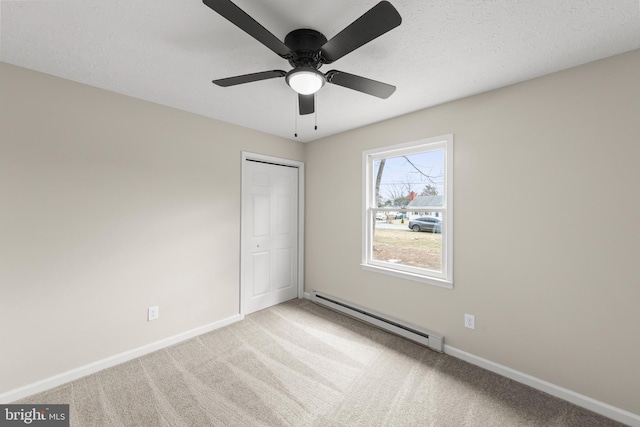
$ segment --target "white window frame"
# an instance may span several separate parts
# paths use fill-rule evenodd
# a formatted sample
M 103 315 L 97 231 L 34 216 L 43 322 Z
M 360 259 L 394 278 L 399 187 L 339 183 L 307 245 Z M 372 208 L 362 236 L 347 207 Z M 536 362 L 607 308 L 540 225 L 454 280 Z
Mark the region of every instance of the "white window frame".
M 371 271 L 451 289 L 453 288 L 453 133 L 434 137 L 368 150 L 363 152 L 362 162 L 363 176 L 362 261 L 361 266 L 363 270 Z M 436 271 L 372 259 L 373 232 L 376 212 L 397 211 L 397 208 L 378 208 L 375 201 L 374 168 L 374 162 L 380 159 L 413 154 L 433 150 L 444 150 L 444 183 L 443 206 L 408 208 L 402 212 L 440 212 L 442 217 L 442 271 Z

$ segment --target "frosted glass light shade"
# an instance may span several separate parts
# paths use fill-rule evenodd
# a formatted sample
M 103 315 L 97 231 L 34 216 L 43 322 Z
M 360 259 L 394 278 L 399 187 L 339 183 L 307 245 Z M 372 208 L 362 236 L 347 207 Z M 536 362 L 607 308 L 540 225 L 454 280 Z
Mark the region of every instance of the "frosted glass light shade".
M 313 69 L 294 69 L 286 77 L 287 84 L 296 92 L 303 95 L 309 95 L 318 91 L 325 83 L 325 79 L 323 74 Z

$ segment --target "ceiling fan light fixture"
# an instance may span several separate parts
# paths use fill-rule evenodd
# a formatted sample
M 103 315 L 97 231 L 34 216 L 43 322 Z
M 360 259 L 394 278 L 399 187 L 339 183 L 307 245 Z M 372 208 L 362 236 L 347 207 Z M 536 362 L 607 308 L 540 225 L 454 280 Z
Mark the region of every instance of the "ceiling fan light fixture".
M 287 74 L 286 79 L 287 84 L 296 92 L 303 95 L 309 95 L 318 91 L 325 84 L 326 80 L 324 74 L 312 68 L 304 67 L 299 67 L 292 70 Z

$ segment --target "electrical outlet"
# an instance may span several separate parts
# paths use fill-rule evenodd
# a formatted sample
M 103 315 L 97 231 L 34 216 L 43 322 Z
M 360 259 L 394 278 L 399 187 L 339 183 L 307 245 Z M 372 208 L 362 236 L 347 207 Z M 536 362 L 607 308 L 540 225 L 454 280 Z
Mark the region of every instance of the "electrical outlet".
M 159 318 L 159 308 L 158 306 L 148 307 L 148 321 L 150 321 L 155 320 Z
M 464 317 L 464 326 L 467 328 L 471 329 L 475 329 L 475 316 L 470 314 L 465 314 Z

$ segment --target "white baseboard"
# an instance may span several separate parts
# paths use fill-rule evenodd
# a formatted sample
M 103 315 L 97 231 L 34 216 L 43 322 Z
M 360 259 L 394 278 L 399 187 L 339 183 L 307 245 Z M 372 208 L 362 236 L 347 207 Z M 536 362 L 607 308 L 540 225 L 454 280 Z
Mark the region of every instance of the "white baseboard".
M 521 383 L 589 410 L 630 426 L 640 427 L 640 415 L 632 413 L 567 389 L 513 369 L 450 346 L 445 344 L 444 349 L 445 354 L 447 354 Z
M 0 394 L 0 404 L 7 404 L 24 398 L 34 394 L 40 393 L 64 384 L 105 369 L 137 358 L 202 334 L 218 329 L 236 322 L 242 320 L 244 317 L 239 314 L 233 316 L 154 342 L 116 355 L 91 363 L 71 370 L 13 390 Z

